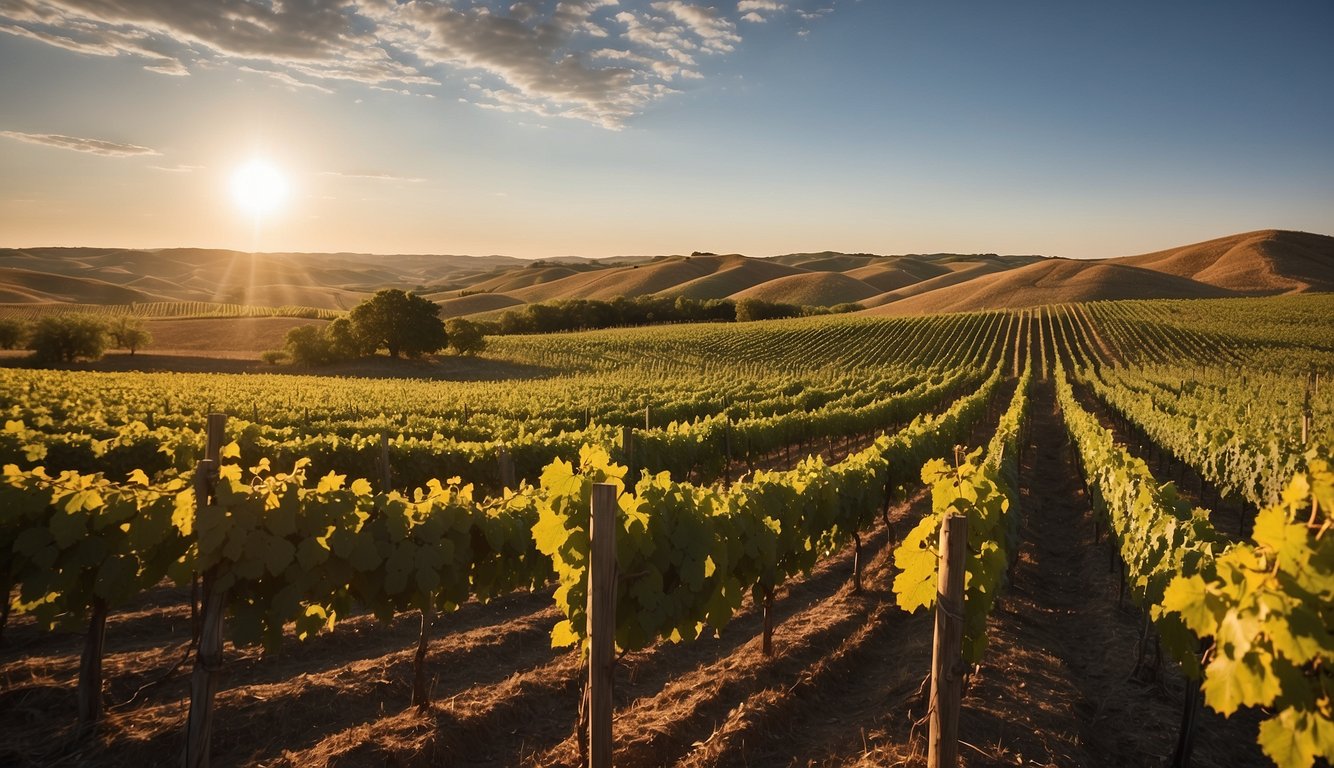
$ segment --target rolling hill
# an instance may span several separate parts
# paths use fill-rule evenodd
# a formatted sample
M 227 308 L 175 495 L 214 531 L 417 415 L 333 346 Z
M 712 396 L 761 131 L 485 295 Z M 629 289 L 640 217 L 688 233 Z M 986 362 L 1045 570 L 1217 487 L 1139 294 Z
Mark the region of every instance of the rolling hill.
M 1280 230 L 1260 230 L 1138 255 L 1093 261 L 987 254 L 918 254 L 891 256 L 831 252 L 795 253 L 765 258 L 705 253 L 596 260 L 568 257 L 530 261 L 501 256 L 257 253 L 191 248 L 140 250 L 108 248 L 46 248 L 0 249 L 0 305 L 117 304 L 152 302 L 209 302 L 263 306 L 301 306 L 342 311 L 387 286 L 415 291 L 439 303 L 444 316 L 491 315 L 526 303 L 655 295 L 697 299 L 754 298 L 777 302 L 829 306 L 856 301 L 871 315 L 902 315 L 1120 298 L 1182 298 L 1334 291 L 1334 236 Z
M 976 271 L 926 281 L 870 299 L 866 315 L 905 315 L 1041 305 L 1051 303 L 1136 298 L 1196 298 L 1268 295 L 1334 290 L 1334 237 L 1307 233 L 1264 229 L 1142 255 L 1093 260 L 1048 259 L 1015 269 Z

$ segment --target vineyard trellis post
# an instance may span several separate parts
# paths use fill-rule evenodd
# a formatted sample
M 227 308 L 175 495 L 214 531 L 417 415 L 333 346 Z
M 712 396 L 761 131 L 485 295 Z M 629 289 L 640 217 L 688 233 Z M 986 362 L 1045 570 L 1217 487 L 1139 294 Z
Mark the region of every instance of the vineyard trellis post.
M 218 684 L 217 675 L 222 659 L 223 637 L 223 620 L 226 602 L 225 595 L 214 592 L 215 574 L 211 569 L 202 575 L 202 628 L 191 678 L 191 695 L 185 746 L 182 761 L 183 768 L 208 768 L 212 726 L 213 698 Z M 197 530 L 199 514 L 216 513 L 208 510 L 218 476 L 221 448 L 225 432 L 226 414 L 209 413 L 205 459 L 198 464 L 195 479 Z
M 503 489 L 513 490 L 517 490 L 518 486 L 513 458 L 508 448 L 503 446 L 499 450 L 498 459 L 501 484 Z
M 634 453 L 633 428 L 627 425 L 623 425 L 621 429 L 621 445 L 625 463 L 632 466 Z
M 614 669 L 615 596 L 617 573 L 616 550 L 616 526 L 617 490 L 615 484 L 599 483 L 593 485 L 590 518 L 590 561 L 588 577 L 587 633 L 590 641 L 587 711 L 589 715 L 589 768 L 612 768 L 612 734 L 612 680 Z
M 967 542 L 967 518 L 962 515 L 947 515 L 942 522 L 940 540 L 940 554 L 930 697 L 928 751 L 928 768 L 956 768 L 958 761 L 958 720 L 961 707 L 963 665 L 962 654 L 965 561 Z
M 388 494 L 392 488 L 392 474 L 389 455 L 388 442 L 388 438 L 385 433 L 381 433 L 379 443 L 379 453 L 381 476 L 381 491 Z

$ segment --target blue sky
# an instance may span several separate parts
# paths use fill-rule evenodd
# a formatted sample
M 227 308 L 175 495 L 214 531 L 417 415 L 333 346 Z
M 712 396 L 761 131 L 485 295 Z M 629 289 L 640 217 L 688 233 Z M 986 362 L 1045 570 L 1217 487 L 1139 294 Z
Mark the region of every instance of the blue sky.
M 289 250 L 606 256 L 711 251 L 763 255 L 806 250 L 1036 253 L 1074 257 L 1121 256 L 1269 226 L 1334 234 L 1334 3 L 1217 3 L 895 2 L 891 0 L 548 0 L 543 2 L 142 0 L 8 0 L 0 15 L 0 245 L 202 246 Z M 291 189 L 286 203 L 258 217 L 238 207 L 228 186 L 235 169 L 256 158 L 276 168 Z

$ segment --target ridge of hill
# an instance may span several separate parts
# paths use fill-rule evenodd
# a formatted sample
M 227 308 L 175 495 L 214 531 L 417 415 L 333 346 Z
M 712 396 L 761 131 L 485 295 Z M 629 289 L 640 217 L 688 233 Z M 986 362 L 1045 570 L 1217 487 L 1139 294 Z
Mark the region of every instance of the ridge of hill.
M 1051 259 L 1010 270 L 968 275 L 966 280 L 939 278 L 875 297 L 866 303 L 873 305 L 863 313 L 873 315 L 902 315 L 1022 307 L 1054 303 L 1137 298 L 1196 298 L 1270 295 L 1334 290 L 1334 237 L 1308 233 L 1278 230 L 1259 230 L 1139 255 L 1092 260 Z
M 878 295 L 878 289 L 867 283 L 839 272 L 817 271 L 778 278 L 730 295 L 732 299 L 756 299 L 771 302 L 825 307 L 856 302 Z
M 445 317 L 492 313 L 534 302 L 643 296 L 684 297 L 695 299 L 754 298 L 777 302 L 828 306 L 852 301 L 864 305 L 868 314 L 889 315 L 975 310 L 1101 299 L 1206 297 L 1334 291 L 1334 236 L 1273 229 L 1248 232 L 1148 253 L 1107 259 L 1075 260 L 1018 255 L 933 253 L 890 256 L 862 253 L 812 252 L 761 258 L 696 252 L 688 256 L 636 256 L 598 260 L 570 256 L 530 261 L 505 256 L 327 253 L 250 253 L 219 249 L 25 248 L 0 249 L 0 304 L 119 304 L 153 302 L 211 302 L 260 306 L 301 306 L 344 311 L 383 287 L 412 290 L 439 303 Z

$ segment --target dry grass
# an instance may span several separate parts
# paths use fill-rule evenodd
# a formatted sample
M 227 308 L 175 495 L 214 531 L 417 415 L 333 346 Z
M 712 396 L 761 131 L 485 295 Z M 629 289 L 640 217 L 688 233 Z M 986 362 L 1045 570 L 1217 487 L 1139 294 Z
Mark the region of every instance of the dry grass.
M 803 268 L 784 265 L 776 262 L 738 257 L 726 257 L 724 264 L 717 272 L 687 281 L 659 293 L 670 296 L 683 296 L 694 299 L 721 299 L 776 279 L 806 273 Z
M 1268 294 L 1334 290 L 1334 238 L 1301 232 L 1264 230 L 1212 240 L 1183 247 L 1120 259 L 1122 263 L 1189 278 L 1207 284 L 1246 294 Z
M 898 290 L 921 281 L 923 278 L 913 274 L 897 264 L 887 263 L 877 263 L 849 270 L 844 274 L 862 281 L 884 292 Z
M 459 297 L 438 299 L 437 303 L 441 308 L 441 317 L 456 317 L 481 313 L 492 312 L 523 305 L 524 302 L 505 293 L 480 293 Z
M 766 301 L 815 306 L 830 306 L 867 299 L 880 293 L 876 288 L 855 278 L 836 272 L 812 272 L 772 280 L 731 295 L 733 299 L 755 298 Z
M 1180 277 L 1122 264 L 1098 261 L 1048 260 L 1017 269 L 983 276 L 895 301 L 867 310 L 866 315 L 908 315 L 971 311 L 982 309 L 1027 307 L 1055 303 L 1118 299 L 1177 298 L 1208 298 L 1234 295 L 1230 291 Z
M 153 336 L 153 344 L 146 350 L 152 352 L 169 350 L 179 352 L 241 352 L 257 354 L 265 350 L 283 348 L 288 330 L 303 325 L 324 325 L 326 321 L 312 319 L 271 317 L 267 318 L 202 318 L 149 320 L 144 325 Z

